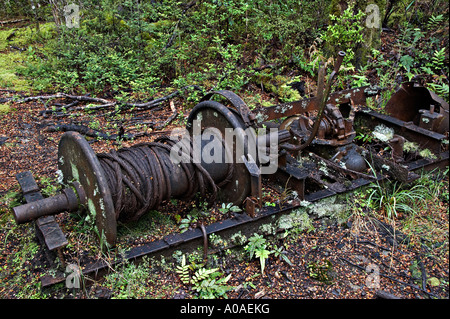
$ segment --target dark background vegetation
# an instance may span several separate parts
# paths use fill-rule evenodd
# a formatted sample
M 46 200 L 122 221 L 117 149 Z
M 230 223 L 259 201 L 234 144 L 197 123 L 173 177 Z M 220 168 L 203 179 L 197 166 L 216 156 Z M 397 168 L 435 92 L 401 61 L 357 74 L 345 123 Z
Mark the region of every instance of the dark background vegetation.
M 291 94 L 277 90 L 282 85 L 293 81 L 296 76 L 309 83 L 310 78 L 315 79 L 319 61 L 330 61 L 339 49 L 346 51 L 348 56 L 340 80 L 340 89 L 371 83 L 392 88 L 398 82 L 420 78 L 448 99 L 448 1 L 441 0 L 417 1 L 413 0 L 339 1 L 312 0 L 308 1 L 289 0 L 281 1 L 257 0 L 193 1 L 157 0 L 4 0 L 0 10 L 0 17 L 4 20 L 26 18 L 34 36 L 16 46 L 28 53 L 28 58 L 18 72 L 32 80 L 34 89 L 98 94 L 132 92 L 139 97 L 151 95 L 167 87 L 181 88 L 187 85 L 196 84 L 206 88 L 245 90 L 252 84 L 274 92 L 277 97 L 296 99 Z M 63 8 L 68 2 L 80 5 L 80 28 L 67 28 Z M 370 4 L 378 4 L 382 24 L 378 30 L 365 28 L 366 17 L 365 8 Z M 396 38 L 386 43 L 381 42 L 382 29 L 389 37 L 394 31 Z

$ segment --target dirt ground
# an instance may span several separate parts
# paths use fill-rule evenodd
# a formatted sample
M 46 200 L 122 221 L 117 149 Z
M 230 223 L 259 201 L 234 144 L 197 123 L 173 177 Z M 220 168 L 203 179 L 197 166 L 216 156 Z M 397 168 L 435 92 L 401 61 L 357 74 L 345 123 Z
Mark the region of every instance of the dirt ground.
M 226 295 L 231 299 L 317 299 L 362 299 L 385 298 L 420 299 L 449 299 L 448 240 L 429 245 L 425 242 L 402 241 L 403 237 L 398 232 L 394 238 L 392 233 L 380 227 L 372 218 L 366 216 L 359 219 L 354 217 L 341 225 L 320 220 L 314 221 L 314 230 L 289 236 L 283 239 L 273 237 L 270 241 L 283 249 L 291 264 L 271 254 L 266 261 L 265 273 L 261 274 L 259 261 L 242 258 L 242 250 L 230 254 L 221 250 L 211 257 L 225 274 L 232 274 L 228 283 L 233 287 Z M 89 284 L 84 290 L 74 291 L 61 286 L 42 292 L 39 286 L 40 277 L 51 272 L 43 251 L 37 243 L 32 225 L 16 226 L 7 206 L 17 199 L 17 194 L 11 197 L 6 196 L 12 191 L 20 192 L 14 174 L 30 169 L 41 187 L 53 192 L 52 183 L 56 178 L 58 141 L 63 132 L 48 132 L 48 125 L 57 121 L 75 122 L 87 125 L 94 119 L 91 115 L 80 112 L 70 117 L 66 114 L 44 118 L 39 112 L 46 109 L 43 102 L 34 101 L 26 103 L 10 103 L 8 112 L 0 115 L 0 195 L 3 199 L 0 215 L 1 219 L 0 238 L 0 298 L 118 298 L 118 293 L 100 281 Z M 181 282 L 172 260 L 169 265 L 158 262 L 143 281 L 143 290 L 138 294 L 138 298 L 156 298 L 179 299 L 195 297 L 195 291 Z M 66 258 L 75 262 L 90 254 L 89 250 L 93 243 L 79 233 L 67 235 L 70 244 L 64 252 Z M 422 218 L 435 218 L 448 232 L 448 203 L 441 202 L 432 204 L 429 212 L 424 212 Z M 98 141 L 91 144 L 96 152 L 153 139 L 156 135 L 147 130 L 151 134 L 131 142 Z M 171 113 L 167 107 L 140 114 L 149 121 L 158 122 L 164 121 Z M 70 216 L 63 215 L 57 217 L 65 229 L 74 229 L 77 225 Z M 117 133 L 105 124 L 103 115 L 95 118 L 99 122 L 98 127 Z M 11 97 L 12 93 L 2 92 L 0 98 Z M 182 115 L 172 125 L 182 125 Z M 134 127 L 127 127 L 127 131 L 132 131 Z M 169 225 L 165 231 L 170 231 Z

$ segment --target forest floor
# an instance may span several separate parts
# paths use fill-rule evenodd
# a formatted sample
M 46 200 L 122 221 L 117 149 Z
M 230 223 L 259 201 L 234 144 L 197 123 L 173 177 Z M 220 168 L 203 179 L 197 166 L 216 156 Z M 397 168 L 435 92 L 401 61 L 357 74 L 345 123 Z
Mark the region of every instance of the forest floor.
M 426 204 L 427 209 L 418 213 L 413 220 L 404 216 L 390 222 L 397 235 L 381 231 L 371 214 L 351 214 L 347 222 L 339 224 L 335 221 L 314 220 L 309 231 L 291 232 L 283 238 L 275 236 L 268 238 L 272 247 L 281 247 L 289 262 L 271 253 L 267 258 L 263 274 L 259 259 L 248 259 L 242 247 L 231 250 L 221 249 L 209 257 L 209 265 L 220 269 L 223 274 L 229 275 L 227 297 L 231 299 L 247 298 L 298 299 L 367 299 L 393 297 L 405 299 L 449 299 L 448 199 L 437 196 Z M 112 270 L 109 278 L 96 281 L 90 278 L 84 278 L 82 289 L 70 289 L 61 284 L 49 289 L 40 289 L 40 278 L 52 271 L 36 238 L 32 224 L 16 225 L 9 208 L 21 201 L 20 190 L 15 175 L 20 172 L 31 170 L 46 197 L 56 193 L 57 150 L 62 131 L 53 129 L 55 125 L 68 124 L 82 125 L 93 130 L 117 135 L 121 127 L 128 133 L 147 133 L 129 141 L 90 139 L 92 147 L 96 153 L 151 140 L 177 127 L 183 127 L 189 112 L 183 99 L 179 97 L 172 100 L 179 114 L 169 123 L 164 122 L 173 114 L 168 101 L 150 110 L 126 112 L 122 120 L 109 118 L 111 110 L 89 111 L 83 109 L 55 110 L 71 102 L 67 99 L 35 100 L 27 102 L 11 101 L 1 104 L 0 121 L 0 298 L 153 298 L 176 299 L 193 298 L 198 295 L 192 286 L 184 284 L 176 270 L 179 261 L 160 259 L 145 260 L 141 265 L 126 264 Z M 87 258 L 109 260 L 98 249 L 91 235 L 84 233 L 76 218 L 68 214 L 59 214 L 57 219 L 67 236 L 70 244 L 62 251 L 66 260 L 76 264 Z M 130 234 L 126 231 L 119 246 L 134 245 L 179 230 L 179 218 L 187 215 L 193 204 L 179 205 L 169 202 L 160 212 L 156 212 L 144 221 L 155 231 L 156 235 Z M 223 218 L 215 206 L 204 220 L 214 222 Z M 14 91 L 1 90 L 0 102 L 18 94 Z M 349 197 L 348 209 L 360 204 L 357 195 Z M 438 181 L 448 194 L 448 175 Z M 161 130 L 150 129 L 165 123 Z M 398 236 L 409 229 L 408 236 Z M 84 101 L 76 106 L 87 106 Z M 191 263 L 199 262 L 192 257 Z M 408 227 L 416 227 L 412 232 Z
M 283 248 L 292 265 L 270 254 L 266 262 L 265 273 L 261 274 L 259 261 L 242 258 L 244 251 L 231 253 L 219 252 L 213 259 L 226 274 L 232 274 L 228 283 L 233 289 L 228 292 L 228 298 L 330 298 L 334 299 L 349 298 L 374 298 L 383 291 L 400 298 L 448 298 L 448 202 L 429 202 L 429 210 L 421 213 L 417 220 L 433 220 L 437 241 L 431 245 L 415 238 L 416 242 L 400 243 L 392 239 L 392 235 L 381 233 L 367 215 L 356 222 L 339 225 L 316 221 L 312 231 L 291 235 L 283 239 L 272 238 L 272 244 Z M 0 149 L 2 183 L 0 187 L 5 201 L 2 205 L 11 204 L 19 191 L 14 174 L 30 169 L 37 178 L 40 187 L 50 194 L 56 191 L 55 178 L 58 140 L 63 132 L 47 132 L 46 128 L 52 119 L 44 119 L 39 114 L 45 107 L 39 102 L 10 104 L 11 110 L 1 117 L 0 136 L 3 140 Z M 109 285 L 103 286 L 101 282 L 90 283 L 89 288 L 75 293 L 64 287 L 44 293 L 39 290 L 39 278 L 48 272 L 43 252 L 37 243 L 32 225 L 16 226 L 7 208 L 3 206 L 1 217 L 0 242 L 1 247 L 0 264 L 0 293 L 3 298 L 28 298 L 34 296 L 49 298 L 83 297 L 94 298 L 129 296 L 119 288 L 119 292 Z M 183 284 L 175 271 L 177 265 L 152 260 L 154 271 L 146 272 L 141 291 L 131 293 L 130 297 L 163 298 L 190 298 L 195 295 L 192 288 Z M 79 262 L 93 245 L 91 238 L 84 244 L 80 242 L 89 237 L 82 235 L 71 217 L 61 213 L 58 220 L 68 232 L 76 230 L 68 237 L 70 244 L 64 253 L 69 261 Z M 171 213 L 172 222 L 159 225 L 158 232 L 162 234 L 177 230 L 177 225 L 172 221 L 175 214 L 185 215 L 179 207 L 169 205 L 165 210 Z M 115 142 L 99 141 L 91 144 L 97 153 L 117 146 Z M 158 121 L 170 115 L 170 111 L 162 109 L 152 112 L 153 121 Z M 121 142 L 121 146 L 127 146 L 153 137 L 144 137 L 132 142 Z M 316 264 L 318 274 L 312 274 L 311 266 Z M 416 227 L 427 227 L 424 222 L 418 223 Z M 92 120 L 92 115 L 86 115 L 85 121 Z M 370 273 L 369 267 L 376 269 L 377 273 Z M 370 285 L 372 279 L 376 280 L 376 284 Z M 84 122 L 77 116 L 77 122 Z

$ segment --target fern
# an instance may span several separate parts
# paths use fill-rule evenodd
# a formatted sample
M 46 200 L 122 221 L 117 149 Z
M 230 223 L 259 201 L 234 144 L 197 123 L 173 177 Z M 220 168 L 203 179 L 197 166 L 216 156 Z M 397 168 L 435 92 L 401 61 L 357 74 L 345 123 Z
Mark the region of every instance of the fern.
M 434 83 L 429 83 L 428 85 L 439 95 L 445 99 L 447 101 L 449 101 L 449 85 L 445 83 L 438 84 Z
M 443 67 L 444 66 L 445 56 L 445 47 L 444 47 L 440 50 L 436 50 L 433 55 L 432 60 L 431 58 L 434 67 L 438 69 Z
M 187 265 L 185 255 L 182 256 L 181 265 L 177 266 L 175 270 L 183 284 L 188 285 L 192 285 L 192 288 L 199 293 L 199 298 L 207 298 L 209 299 L 219 297 L 227 297 L 225 293 L 233 287 L 226 285 L 226 282 L 231 278 L 231 274 L 223 278 L 223 273 L 219 271 L 219 268 L 205 269 L 203 264 L 198 265 L 194 263 Z
M 427 24 L 427 26 L 428 30 L 432 30 L 436 29 L 437 26 L 443 22 L 444 22 L 444 17 L 442 14 L 437 16 L 432 16 L 429 20 Z
M 180 279 L 183 283 L 184 284 L 189 284 L 190 282 L 189 265 L 186 265 L 186 259 L 184 254 L 182 257 L 182 261 L 181 266 L 177 266 L 176 273 L 179 275 Z
M 212 299 L 218 297 L 226 297 L 226 292 L 232 288 L 231 286 L 225 285 L 227 281 L 231 278 L 231 274 L 225 277 L 220 278 L 216 280 L 215 278 L 222 275 L 223 274 L 219 272 L 215 272 L 209 275 L 215 277 L 213 278 L 206 278 L 202 280 L 195 283 L 193 288 L 199 293 L 199 297 L 202 298 Z
M 208 269 L 202 268 L 198 270 L 197 270 L 193 276 L 191 280 L 191 284 L 194 285 L 195 285 L 203 281 L 204 280 L 208 279 L 214 275 L 220 274 L 220 272 L 218 272 L 218 268 Z

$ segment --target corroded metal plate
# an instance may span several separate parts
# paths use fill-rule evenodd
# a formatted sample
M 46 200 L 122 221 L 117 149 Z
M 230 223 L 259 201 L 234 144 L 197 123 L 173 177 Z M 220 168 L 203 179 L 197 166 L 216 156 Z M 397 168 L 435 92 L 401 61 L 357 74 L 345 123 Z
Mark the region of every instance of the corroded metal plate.
M 115 245 L 117 230 L 117 224 L 114 211 L 114 205 L 112 199 L 110 190 L 104 172 L 96 155 L 83 136 L 76 132 L 66 132 L 62 137 L 59 144 L 58 153 L 58 164 L 63 176 L 63 182 L 67 185 L 72 182 L 77 181 L 82 185 L 88 199 L 86 207 L 87 217 L 94 225 L 98 234 L 101 246 L 106 242 L 110 247 Z
M 242 154 L 247 154 L 248 137 L 245 133 L 246 127 L 242 119 L 237 112 L 217 102 L 207 100 L 196 105 L 191 112 L 188 119 L 188 129 L 191 134 L 196 134 L 196 130 L 202 132 L 208 128 L 213 128 L 219 130 L 225 140 L 227 132 L 234 131 L 234 136 L 230 142 L 226 147 L 232 151 L 232 161 L 234 164 L 234 170 L 229 182 L 220 188 L 218 194 L 218 199 L 223 202 L 229 203 L 229 202 L 240 205 L 250 193 L 251 189 L 251 178 L 247 169 L 241 159 Z M 195 124 L 202 126 L 195 128 Z

